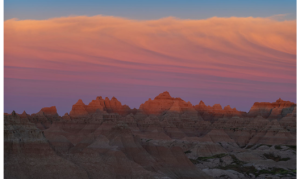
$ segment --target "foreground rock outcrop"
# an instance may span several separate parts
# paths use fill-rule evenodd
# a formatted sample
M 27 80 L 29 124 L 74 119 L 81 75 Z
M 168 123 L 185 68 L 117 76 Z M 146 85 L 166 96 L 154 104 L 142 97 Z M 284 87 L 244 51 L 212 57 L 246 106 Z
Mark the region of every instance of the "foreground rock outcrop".
M 29 115 L 25 111 L 21 114 L 4 114 L 4 178 L 100 178 L 153 178 L 249 178 L 284 177 L 291 178 L 295 177 L 296 161 L 296 104 L 280 99 L 273 103 L 255 103 L 248 113 L 239 111 L 229 106 L 222 107 L 221 105 L 206 106 L 202 100 L 195 107 L 189 102 L 173 97 L 167 92 L 163 92 L 153 99 L 149 99 L 137 109 L 131 109 L 126 105 L 122 105 L 115 97 L 111 99 L 98 97 L 87 105 L 81 100 L 74 104 L 70 113 L 61 117 L 57 114 L 56 107 L 42 108 L 38 113 Z

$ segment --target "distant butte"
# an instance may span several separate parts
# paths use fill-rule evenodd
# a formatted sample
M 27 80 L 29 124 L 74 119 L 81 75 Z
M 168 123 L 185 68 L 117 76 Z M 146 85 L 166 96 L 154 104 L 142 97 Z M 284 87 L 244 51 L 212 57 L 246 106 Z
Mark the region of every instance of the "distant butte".
M 255 102 L 251 108 L 248 113 L 236 110 L 236 108 L 232 108 L 228 105 L 223 108 L 220 104 L 215 104 L 212 106 L 208 106 L 201 100 L 198 105 L 193 105 L 189 102 L 187 102 L 178 97 L 175 98 L 171 96 L 169 92 L 165 91 L 166 92 L 161 93 L 152 100 L 150 97 L 147 101 L 140 105 L 139 109 L 131 109 L 126 105 L 122 105 L 115 96 L 110 99 L 106 96 L 104 100 L 101 95 L 87 105 L 80 99 L 72 106 L 72 110 L 64 115 L 64 118 L 69 118 L 71 117 L 76 118 L 86 116 L 90 114 L 95 113 L 97 110 L 106 112 L 107 113 L 116 113 L 120 115 L 127 115 L 131 113 L 143 113 L 147 115 L 159 115 L 166 112 L 175 112 L 182 113 L 186 111 L 197 111 L 199 115 L 201 115 L 204 120 L 214 121 L 221 117 L 244 116 L 254 117 L 257 116 L 261 116 L 265 118 L 278 118 L 283 117 L 292 112 L 296 104 L 289 101 L 285 101 L 280 98 L 273 103 L 267 102 Z M 52 106 L 53 107 L 45 107 L 41 109 L 38 115 L 42 113 L 45 115 L 58 115 L 56 107 Z M 22 115 L 23 116 L 27 115 L 25 110 Z M 10 114 L 5 113 L 6 116 Z
M 55 106 L 50 106 L 52 107 L 45 107 L 41 109 L 42 112 L 47 115 L 53 115 L 57 114 L 57 110 Z

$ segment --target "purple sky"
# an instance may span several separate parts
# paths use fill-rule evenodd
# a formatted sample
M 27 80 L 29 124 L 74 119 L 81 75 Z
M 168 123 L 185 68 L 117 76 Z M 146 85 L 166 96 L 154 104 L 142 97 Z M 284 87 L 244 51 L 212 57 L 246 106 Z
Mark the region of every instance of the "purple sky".
M 18 113 L 25 111 L 30 114 L 38 112 L 42 107 L 56 106 L 60 115 L 69 112 L 78 99 L 82 99 L 86 105 L 98 96 L 109 97 L 115 96 L 121 103 L 137 108 L 149 98 L 153 98 L 164 91 L 169 91 L 172 97 L 179 97 L 196 105 L 202 99 L 208 106 L 218 103 L 223 106 L 229 105 L 243 111 L 248 111 L 254 102 L 273 102 L 280 98 L 291 101 L 296 103 L 296 30 L 295 11 L 292 7 L 295 3 L 287 2 L 284 6 L 275 0 L 267 11 L 253 10 L 256 7 L 265 7 L 267 3 L 248 4 L 229 1 L 221 11 L 210 3 L 204 3 L 192 2 L 188 4 L 178 1 L 164 11 L 157 8 L 159 2 L 153 2 L 148 8 L 157 9 L 157 13 L 133 11 L 137 14 L 125 14 L 130 11 L 129 4 L 136 4 L 132 1 L 127 5 L 120 3 L 124 9 L 119 13 L 112 4 L 101 4 L 112 10 L 110 14 L 105 11 L 84 14 L 73 6 L 64 12 L 58 8 L 60 18 L 46 9 L 44 13 L 38 10 L 27 11 L 33 6 L 24 6 L 24 11 L 17 11 L 21 2 L 14 4 L 5 1 L 4 46 L 4 112 L 11 113 L 13 109 Z M 188 7 L 199 7 L 205 6 L 212 11 L 199 12 L 198 17 L 195 10 L 187 11 Z M 145 4 L 136 3 L 137 8 L 143 9 Z M 43 3 L 36 3 L 42 9 L 47 6 Z M 241 11 L 247 6 L 252 9 L 253 14 L 248 10 Z M 50 9 L 54 8 L 58 1 L 54 1 Z M 92 7 L 93 2 L 89 2 L 84 5 Z M 168 7 L 163 2 L 160 7 Z M 80 2 L 73 3 L 80 7 Z M 176 7 L 182 11 L 175 11 Z M 145 16 L 138 17 L 139 13 Z M 61 3 L 62 7 L 67 4 Z M 95 2 L 95 6 L 100 5 Z M 10 19 L 15 17 L 20 19 Z

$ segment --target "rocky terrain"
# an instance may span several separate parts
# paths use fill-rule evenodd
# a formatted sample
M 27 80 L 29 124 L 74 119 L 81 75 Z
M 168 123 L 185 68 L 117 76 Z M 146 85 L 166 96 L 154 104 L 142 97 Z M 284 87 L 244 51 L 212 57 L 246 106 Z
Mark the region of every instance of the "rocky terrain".
M 14 113 L 4 114 L 4 178 L 20 178 L 24 179 L 31 178 L 65 178 L 84 178 L 88 179 L 101 178 L 137 178 L 190 179 L 199 178 L 203 179 L 216 178 L 296 178 L 296 104 L 279 99 L 272 103 L 254 103 L 249 112 L 242 112 L 228 106 L 223 107 L 218 104 L 207 106 L 202 100 L 195 106 L 179 98 L 172 98 L 168 92 L 164 92 L 142 104 L 139 109 L 131 109 L 126 105 L 122 105 L 114 96 L 113 99 L 98 97 L 86 105 L 80 100 L 73 106 L 71 111 L 63 116 L 58 115 L 55 106 L 43 108 L 37 113 L 29 115 L 25 111 L 21 114 Z

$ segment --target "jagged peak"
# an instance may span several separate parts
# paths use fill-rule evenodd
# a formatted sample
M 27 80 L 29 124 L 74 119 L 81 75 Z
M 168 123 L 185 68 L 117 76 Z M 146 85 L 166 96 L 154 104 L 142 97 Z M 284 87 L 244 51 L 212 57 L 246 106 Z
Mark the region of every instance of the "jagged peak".
M 97 96 L 96 101 L 98 99 L 99 100 L 103 100 L 102 96 Z
M 276 99 L 276 103 L 288 103 L 295 104 L 295 103 L 288 101 L 282 100 L 280 97 L 277 101 Z
M 173 98 L 168 91 L 164 91 L 164 92 L 155 97 L 155 99 L 162 99 L 162 102 L 164 102 L 164 99 L 171 99 L 168 101 L 166 101 L 167 107 L 163 110 L 170 109 L 170 108 L 175 109 L 176 107 L 176 103 L 172 108 L 172 105 L 168 106 L 169 104 L 173 104 L 173 102 L 178 101 L 180 104 L 181 111 L 182 110 L 186 108 L 186 106 L 191 106 L 195 108 L 197 110 L 218 110 L 233 111 L 237 111 L 237 109 L 235 108 L 231 108 L 230 105 L 225 106 L 223 110 L 221 104 L 215 104 L 212 106 L 208 105 L 206 106 L 204 102 L 200 100 L 199 104 L 194 106 L 188 101 L 189 102 L 186 102 L 179 97 Z M 257 109 L 258 108 L 263 108 L 267 107 L 272 108 L 277 106 L 278 104 L 278 107 L 290 107 L 296 106 L 296 104 L 292 102 L 288 101 L 285 101 L 280 98 L 273 102 L 255 102 L 251 108 L 249 112 L 251 112 Z M 101 98 L 100 105 L 109 108 L 112 100 L 114 102 L 118 101 L 119 106 L 119 102 L 115 96 L 112 97 L 111 100 L 107 97 L 105 97 L 105 102 L 102 97 L 103 96 L 98 96 L 97 95 L 96 100 L 91 101 L 95 103 L 98 102 Z M 52 107 L 46 107 L 41 109 L 39 113 L 35 113 L 39 115 L 46 115 L 46 116 L 50 114 L 52 115 L 57 114 L 57 110 L 55 106 L 50 106 Z M 74 107 L 79 107 L 83 106 L 83 108 L 87 108 L 88 106 L 83 103 L 82 99 L 79 99 L 74 105 Z M 123 105 L 123 108 L 131 108 L 127 105 Z M 25 110 L 21 115 L 28 115 Z M 150 97 L 147 102 L 152 101 Z M 184 101 L 184 104 L 180 102 L 180 101 Z M 144 110 L 144 108 L 143 107 L 140 109 Z M 141 105 L 142 107 L 144 105 L 142 103 Z M 71 117 L 73 114 L 70 113 Z M 88 108 L 86 110 L 89 112 Z M 13 111 L 12 114 L 14 113 Z
M 37 116 L 44 116 L 44 112 L 42 111 L 38 111 L 40 112 L 36 113 Z
M 231 105 L 228 105 L 224 107 L 224 110 L 231 110 L 233 109 L 229 106 Z
M 215 104 L 212 106 L 213 108 L 214 109 L 222 110 L 222 106 L 219 104 Z
M 85 105 L 82 100 L 83 99 L 79 99 L 75 104 L 76 105 Z
M 201 100 L 199 103 L 199 105 L 207 106 L 205 104 L 205 103 Z
M 173 99 L 170 95 L 168 91 L 164 91 L 166 92 L 160 93 L 157 97 L 156 95 L 155 99 Z
M 22 118 L 26 118 L 27 116 L 27 112 L 26 114 L 25 109 L 22 114 L 18 115 Z
M 276 102 L 256 102 L 252 105 L 254 106 L 263 105 L 273 104 L 284 103 L 296 104 L 295 103 L 288 101 L 282 100 L 280 97 L 277 101 L 276 99 Z
M 40 110 L 41 111 L 45 114 L 50 115 L 48 114 L 52 115 L 57 114 L 57 111 L 56 106 L 52 106 L 50 107 L 45 107 Z
M 296 106 L 296 104 L 292 102 L 288 101 L 285 101 L 280 98 L 279 99 L 275 101 L 277 102 L 256 102 L 254 103 L 249 111 L 249 113 L 253 113 L 254 112 L 260 108 L 270 109 L 276 107 L 289 107 Z
M 13 116 L 17 116 L 17 113 L 13 110 L 11 114 Z

